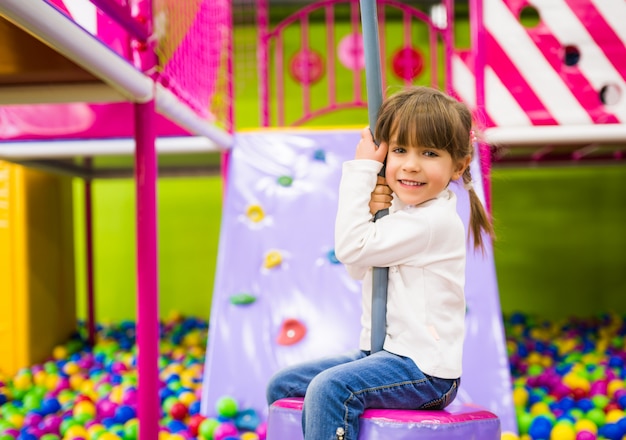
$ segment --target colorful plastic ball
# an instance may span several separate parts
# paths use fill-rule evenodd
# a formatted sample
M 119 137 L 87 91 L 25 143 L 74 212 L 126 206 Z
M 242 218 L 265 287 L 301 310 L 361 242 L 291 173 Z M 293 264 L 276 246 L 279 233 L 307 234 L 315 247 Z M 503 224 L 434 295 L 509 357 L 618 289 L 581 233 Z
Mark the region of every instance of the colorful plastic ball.
M 528 434 L 534 439 L 548 439 L 552 428 L 552 421 L 545 415 L 538 415 L 532 422 L 529 428 Z
M 123 433 L 124 431 L 124 440 L 134 440 L 138 439 L 138 435 L 139 427 L 138 419 L 131 419 L 124 424 Z
M 623 436 L 621 435 L 620 430 L 617 424 L 611 423 L 607 423 L 599 429 L 599 434 L 604 437 L 611 440 L 621 440 Z
M 72 411 L 74 418 L 79 421 L 85 422 L 94 418 L 97 412 L 96 406 L 92 402 L 86 401 L 81 401 L 76 403 Z
M 115 419 L 117 423 L 123 424 L 132 419 L 136 417 L 136 413 L 135 409 L 130 406 L 126 405 L 120 405 L 115 411 L 114 419 Z
M 534 416 L 524 411 L 520 411 L 517 415 L 518 429 L 521 434 L 527 434 L 534 419 Z
M 503 432 L 501 435 L 501 439 L 499 440 L 519 440 L 519 437 L 515 434 L 511 432 Z
M 266 422 L 262 422 L 257 428 L 255 431 L 259 438 L 259 440 L 265 440 L 267 435 L 267 424 Z
M 57 435 L 55 434 L 51 434 L 47 433 L 49 434 L 44 434 L 38 439 L 41 440 L 58 440 L 61 438 Z
M 104 432 L 99 436 L 97 440 L 121 440 L 119 436 L 113 433 L 109 432 Z
M 207 418 L 200 423 L 199 428 L 199 434 L 202 439 L 209 440 L 213 439 L 215 429 L 216 429 L 219 423 L 216 419 L 212 418 Z
M 578 431 L 576 435 L 575 440 L 597 440 L 597 438 L 596 434 L 589 431 L 583 431 L 585 430 L 581 431 Z
M 187 425 L 181 421 L 179 420 L 170 420 L 167 424 L 167 430 L 168 428 L 171 433 L 179 433 L 179 432 L 187 430 Z
M 83 438 L 84 439 L 88 438 L 88 434 L 87 430 L 84 426 L 76 424 L 69 427 L 67 429 L 63 434 L 64 438 L 73 439 Z
M 552 429 L 550 433 L 550 440 L 575 440 L 576 433 L 574 428 L 571 423 L 557 423 Z
M 238 407 L 237 403 L 234 398 L 228 396 L 220 397 L 216 403 L 216 410 L 219 415 L 224 417 L 231 418 L 235 417 L 238 411 Z
M 229 437 L 238 435 L 238 431 L 236 427 L 233 423 L 225 422 L 218 425 L 213 433 L 213 440 L 224 440 Z
M 184 404 L 180 402 L 177 402 L 172 405 L 170 409 L 169 414 L 173 419 L 181 421 L 185 419 L 187 417 L 188 413 L 188 408 Z
M 528 391 L 526 388 L 522 387 L 516 387 L 513 391 L 513 401 L 515 406 L 517 407 L 521 407 L 525 406 L 528 401 L 529 395 Z
M 188 410 L 190 415 L 192 415 L 199 414 L 201 407 L 201 402 L 198 400 L 197 400 L 188 405 Z
M 587 419 L 580 419 L 575 422 L 574 427 L 577 432 L 585 431 L 590 433 L 597 434 L 598 429 L 596 424 L 592 421 Z
M 195 414 L 190 417 L 187 426 L 190 433 L 193 437 L 197 437 L 199 434 L 199 429 L 201 424 L 205 419 L 205 417 L 200 414 Z
M 605 414 L 603 410 L 598 408 L 592 408 L 592 409 L 588 411 L 585 415 L 586 418 L 590 420 L 596 424 L 596 426 L 601 427 L 605 424 L 606 418 Z

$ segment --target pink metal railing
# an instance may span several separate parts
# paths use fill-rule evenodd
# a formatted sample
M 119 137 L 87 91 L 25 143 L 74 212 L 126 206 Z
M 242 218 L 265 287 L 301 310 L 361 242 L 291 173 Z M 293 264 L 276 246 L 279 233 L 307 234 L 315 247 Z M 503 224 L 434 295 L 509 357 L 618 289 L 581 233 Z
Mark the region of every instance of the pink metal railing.
M 336 32 L 335 7 L 340 4 L 348 4 L 350 8 L 350 22 L 351 34 L 355 40 L 353 44 L 357 48 L 360 38 L 360 23 L 359 0 L 322 0 L 306 6 L 284 19 L 271 30 L 269 26 L 268 0 L 258 0 L 257 20 L 259 31 L 258 53 L 259 75 L 259 89 L 262 126 L 297 126 L 323 115 L 345 109 L 366 108 L 367 104 L 363 99 L 362 69 L 356 59 L 361 54 L 353 53 L 355 58 L 352 69 L 352 95 L 349 99 L 342 98 L 337 89 L 336 72 L 337 45 Z M 310 81 L 303 81 L 297 86 L 300 94 L 301 109 L 297 112 L 289 111 L 289 121 L 286 115 L 286 58 L 290 55 L 285 52 L 285 32 L 292 26 L 299 26 L 300 52 L 311 51 L 310 38 L 310 16 L 319 11 L 323 11 L 326 36 L 325 72 L 326 76 L 325 87 L 326 100 L 323 105 L 314 107 L 311 98 L 314 91 Z M 451 0 L 447 0 L 448 27 L 441 29 L 422 11 L 395 0 L 378 0 L 379 22 L 382 30 L 385 25 L 385 7 L 399 10 L 402 16 L 403 47 L 412 47 L 412 31 L 415 21 L 425 24 L 428 31 L 428 44 L 430 48 L 430 82 L 434 87 L 438 84 L 439 74 L 438 43 L 442 43 L 446 57 L 452 52 L 451 16 Z M 388 48 L 384 32 L 379 35 L 381 59 L 385 60 Z M 449 77 L 449 62 L 444 58 L 445 74 Z M 384 68 L 382 78 L 383 89 L 388 86 Z M 404 85 L 410 85 L 412 80 L 403 80 Z M 318 86 L 314 92 L 320 91 Z

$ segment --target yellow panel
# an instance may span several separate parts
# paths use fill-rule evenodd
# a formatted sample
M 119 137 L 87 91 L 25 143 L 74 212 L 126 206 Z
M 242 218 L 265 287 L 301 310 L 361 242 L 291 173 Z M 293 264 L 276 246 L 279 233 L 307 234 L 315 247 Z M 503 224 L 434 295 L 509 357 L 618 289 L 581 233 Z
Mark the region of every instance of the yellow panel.
M 52 175 L 0 161 L 0 371 L 12 375 L 20 368 L 42 362 L 49 357 L 55 345 L 65 342 L 75 329 L 75 301 L 71 182 L 69 178 Z

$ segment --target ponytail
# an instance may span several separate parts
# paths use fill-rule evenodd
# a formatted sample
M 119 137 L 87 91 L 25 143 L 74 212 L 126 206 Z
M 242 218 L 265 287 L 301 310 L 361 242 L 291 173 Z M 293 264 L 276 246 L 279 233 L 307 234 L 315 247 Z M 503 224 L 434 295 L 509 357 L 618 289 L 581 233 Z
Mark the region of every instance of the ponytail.
M 485 247 L 483 240 L 483 232 L 493 240 L 495 238 L 495 234 L 492 222 L 490 216 L 486 211 L 476 192 L 473 187 L 471 174 L 468 166 L 462 175 L 464 186 L 468 191 L 470 204 L 470 214 L 468 232 L 468 238 L 472 237 L 473 241 L 474 249 L 480 248 L 484 253 Z

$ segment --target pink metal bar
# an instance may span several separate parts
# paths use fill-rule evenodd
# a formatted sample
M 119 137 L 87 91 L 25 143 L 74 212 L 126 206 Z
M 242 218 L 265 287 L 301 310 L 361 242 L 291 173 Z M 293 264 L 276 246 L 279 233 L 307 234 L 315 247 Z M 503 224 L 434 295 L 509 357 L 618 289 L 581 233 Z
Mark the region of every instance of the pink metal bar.
M 151 32 L 146 26 L 132 16 L 129 9 L 125 6 L 113 0 L 90 0 L 90 2 L 106 15 L 117 23 L 136 39 L 146 41 L 149 37 Z
M 404 47 L 412 47 L 412 42 L 411 27 L 412 19 L 411 15 L 404 11 L 403 12 L 403 39 Z M 412 79 L 405 78 L 405 86 L 410 86 L 412 82 Z
M 431 86 L 436 87 L 438 86 L 438 78 L 439 76 L 437 45 L 438 42 L 436 33 L 433 28 L 434 27 L 429 26 L 429 44 L 431 48 L 430 54 L 431 68 L 431 77 L 430 75 L 431 82 Z
M 302 83 L 303 88 L 302 92 L 303 96 L 303 110 L 304 114 L 309 114 L 311 109 L 310 94 L 310 76 L 307 71 L 305 78 L 306 78 Z M 301 29 L 301 51 L 308 51 L 310 50 L 308 34 L 309 32 L 308 19 L 308 15 L 305 16 L 300 19 Z
M 85 235 L 86 269 L 87 308 L 87 316 L 86 320 L 87 334 L 87 339 L 90 346 L 94 346 L 96 337 L 95 312 L 94 271 L 94 262 L 93 258 L 94 254 L 93 241 L 93 220 L 92 183 L 91 179 L 84 179 L 84 186 L 85 220 Z M 91 158 L 85 158 L 85 165 L 91 169 Z
M 446 13 L 446 28 L 441 31 L 442 38 L 444 46 L 444 72 L 445 90 L 450 94 L 453 90 L 453 86 L 451 66 L 451 62 L 453 54 L 454 44 L 453 38 L 454 34 L 454 7 L 453 0 L 445 0 L 444 5 Z
M 226 129 L 228 133 L 233 134 L 235 130 L 235 122 L 234 101 L 235 97 L 234 84 L 234 62 L 233 58 L 234 50 L 234 36 L 232 18 L 232 2 L 227 2 L 228 12 L 228 16 L 231 17 L 231 23 L 227 30 L 228 33 L 227 40 L 227 112 Z M 221 166 L 222 196 L 225 196 L 228 183 L 228 175 L 230 156 L 230 149 L 221 153 Z
M 155 128 L 156 120 L 154 99 L 144 104 L 135 104 L 135 138 L 136 142 L 135 165 L 136 207 L 136 251 L 137 283 L 137 336 L 138 358 L 138 411 L 140 440 L 153 440 L 158 438 L 158 424 L 160 419 L 159 378 L 158 361 L 159 349 L 158 276 L 157 231 L 157 200 L 156 193 L 157 171 L 157 158 L 155 148 L 156 135 Z
M 361 108 L 367 108 L 367 104 L 363 102 L 359 103 L 345 102 L 347 103 L 337 103 L 331 106 L 324 108 L 318 109 L 308 114 L 303 116 L 297 120 L 291 123 L 292 126 L 298 126 L 315 118 L 324 115 L 332 113 L 339 110 Z
M 479 114 L 483 114 L 485 110 L 485 96 L 486 36 L 483 19 L 483 4 L 482 0 L 469 0 L 470 36 L 471 52 L 474 64 L 473 68 L 475 81 L 476 104 L 475 111 Z M 482 178 L 487 211 L 491 212 L 491 182 L 490 178 L 491 162 L 491 154 L 489 150 L 482 150 L 481 164 L 484 160 Z
M 276 83 L 277 105 L 277 118 L 278 126 L 284 126 L 285 122 L 285 114 L 284 107 L 285 103 L 284 94 L 284 77 L 283 60 L 284 56 L 283 39 L 281 34 L 276 38 L 275 57 L 275 73 Z
M 383 90 L 383 100 L 384 98 L 384 93 L 386 89 L 386 69 L 385 65 L 386 55 L 386 40 L 386 36 L 384 31 L 386 26 L 385 19 L 385 10 L 384 5 L 377 4 L 377 12 L 379 24 L 379 51 L 381 59 L 381 83 Z
M 360 29 L 360 13 L 357 1 L 351 1 L 351 21 L 352 29 L 353 47 L 358 47 L 360 36 L 359 27 Z M 361 69 L 353 69 L 353 84 L 354 82 L 353 90 L 354 96 L 353 98 L 354 102 L 358 103 L 362 102 L 362 92 Z M 354 66 L 358 65 L 356 58 L 360 55 L 355 50 L 354 52 L 355 60 L 353 64 Z
M 335 65 L 336 50 L 334 42 L 335 40 L 334 23 L 334 8 L 331 4 L 325 7 L 325 13 L 327 33 L 327 39 L 326 43 L 327 49 L 327 63 L 328 99 L 329 105 L 334 105 L 336 101 Z
M 261 126 L 266 127 L 270 126 L 269 93 L 269 43 L 270 39 L 269 28 L 269 11 L 268 0 L 257 0 L 257 25 L 258 33 L 257 60 L 259 68 L 259 91 L 261 106 Z

